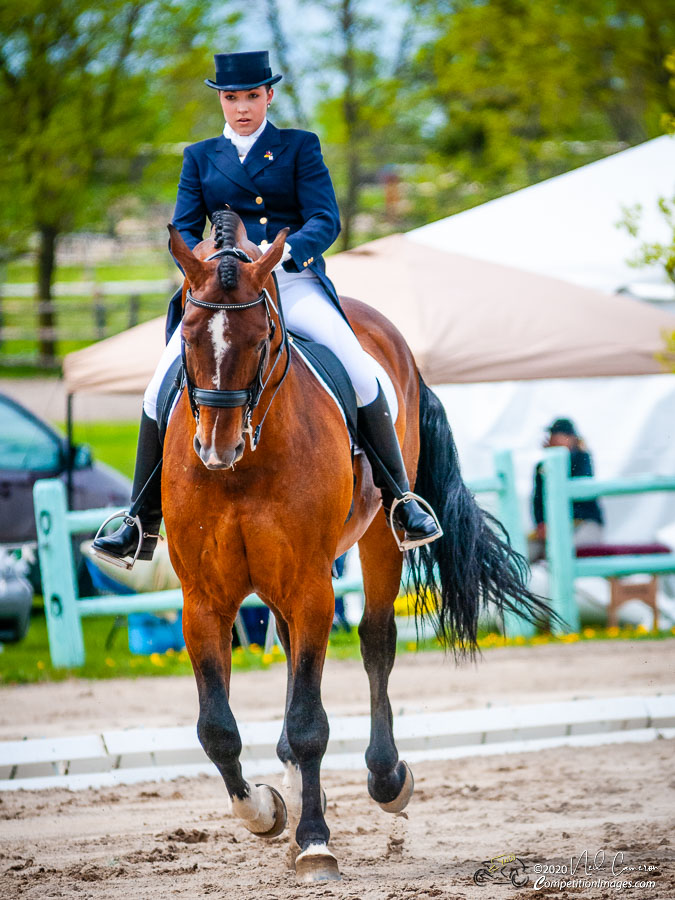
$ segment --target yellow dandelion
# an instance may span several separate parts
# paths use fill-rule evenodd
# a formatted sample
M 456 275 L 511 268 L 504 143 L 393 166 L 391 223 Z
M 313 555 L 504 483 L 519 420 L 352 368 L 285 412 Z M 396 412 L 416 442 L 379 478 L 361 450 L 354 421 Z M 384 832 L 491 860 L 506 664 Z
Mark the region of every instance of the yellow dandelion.
M 42 670 L 45 668 L 45 664 L 44 661 L 40 660 L 38 660 L 36 664 L 38 669 Z
M 251 643 L 249 646 L 250 653 L 251 652 L 255 654 L 261 654 L 262 652 L 262 648 L 256 643 Z
M 275 643 L 272 647 L 272 653 L 274 656 L 278 656 L 281 654 L 281 650 L 279 646 Z
M 608 628 L 607 629 L 607 633 L 608 637 L 618 637 L 620 633 L 620 629 L 616 626 L 612 626 Z
M 636 628 L 635 630 L 637 634 L 647 634 L 649 630 L 643 624 L 639 624 Z
M 270 653 L 264 653 L 262 657 L 262 662 L 265 664 L 271 664 L 274 660 L 274 656 Z
M 115 660 L 109 657 L 108 656 L 105 660 L 105 665 L 111 668 L 115 667 L 116 665 Z
M 150 656 L 150 660 L 152 664 L 159 667 L 164 667 L 165 663 L 160 654 L 154 651 Z
M 584 637 L 589 638 L 589 639 L 594 637 L 596 633 L 594 629 L 589 627 L 584 629 L 583 632 Z
M 406 650 L 412 652 L 416 651 L 417 647 L 416 643 L 414 642 L 408 642 L 406 645 Z

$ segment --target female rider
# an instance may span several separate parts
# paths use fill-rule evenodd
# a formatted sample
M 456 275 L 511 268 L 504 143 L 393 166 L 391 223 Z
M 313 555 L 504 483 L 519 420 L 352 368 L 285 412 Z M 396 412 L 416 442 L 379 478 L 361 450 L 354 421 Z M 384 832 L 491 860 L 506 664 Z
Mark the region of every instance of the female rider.
M 206 218 L 227 205 L 241 217 L 249 238 L 264 250 L 282 227 L 291 226 L 277 277 L 288 329 L 329 347 L 341 361 L 354 384 L 358 406 L 358 425 L 366 443 L 376 485 L 381 488 L 386 509 L 396 496 L 405 500 L 395 506 L 394 521 L 411 546 L 431 542 L 442 535 L 435 521 L 409 494 L 410 490 L 393 422 L 383 387 L 391 384 L 386 372 L 360 345 L 340 307 L 336 290 L 327 276 L 322 255 L 335 240 L 340 230 L 339 213 L 330 176 L 322 157 L 317 135 L 296 129 L 278 129 L 266 118 L 280 75 L 272 75 L 267 51 L 215 55 L 215 78 L 204 82 L 217 91 L 225 118 L 224 134 L 186 147 L 173 223 L 191 249 L 202 240 Z M 162 452 L 157 429 L 157 397 L 163 377 L 180 352 L 180 291 L 171 301 L 167 324 L 169 341 L 144 398 L 130 513 L 139 515 L 144 539 L 137 558 L 151 559 L 161 521 L 161 482 L 158 465 Z M 140 534 L 131 517 L 112 535 L 95 539 L 94 550 L 109 561 L 126 566 L 137 550 Z

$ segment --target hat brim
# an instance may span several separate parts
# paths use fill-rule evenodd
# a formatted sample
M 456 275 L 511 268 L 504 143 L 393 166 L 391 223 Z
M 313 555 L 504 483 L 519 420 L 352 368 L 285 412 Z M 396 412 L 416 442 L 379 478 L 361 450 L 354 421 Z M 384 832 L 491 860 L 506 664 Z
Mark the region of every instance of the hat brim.
M 272 78 L 247 84 L 226 84 L 224 85 L 218 84 L 209 79 L 205 79 L 204 82 L 208 87 L 221 91 L 230 90 L 228 91 L 248 90 L 265 85 L 271 85 L 275 84 L 282 79 L 283 75 L 279 74 L 272 77 Z

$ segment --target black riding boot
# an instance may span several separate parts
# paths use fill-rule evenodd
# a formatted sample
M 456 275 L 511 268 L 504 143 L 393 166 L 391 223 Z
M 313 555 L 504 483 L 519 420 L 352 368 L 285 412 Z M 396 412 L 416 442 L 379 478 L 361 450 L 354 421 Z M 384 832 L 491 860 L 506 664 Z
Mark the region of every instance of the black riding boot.
M 129 517 L 125 519 L 124 524 L 111 535 L 97 537 L 93 543 L 94 553 L 104 559 L 127 568 L 131 567 L 125 558 L 129 557 L 133 559 L 138 546 L 139 532 L 134 521 L 135 516 L 139 517 L 143 531 L 143 540 L 138 559 L 151 560 L 157 543 L 160 524 L 162 519 L 161 496 L 161 470 L 162 448 L 159 438 L 157 423 L 143 412 L 141 419 Z
M 393 518 L 395 527 L 405 532 L 404 544 L 406 549 L 431 542 L 442 536 L 442 531 L 435 520 L 410 494 L 410 488 L 395 428 L 384 392 L 380 386 L 377 398 L 369 404 L 358 409 L 358 429 L 362 446 L 371 464 L 375 485 L 381 489 L 384 509 L 388 514 L 395 499 L 403 501 L 395 504 Z

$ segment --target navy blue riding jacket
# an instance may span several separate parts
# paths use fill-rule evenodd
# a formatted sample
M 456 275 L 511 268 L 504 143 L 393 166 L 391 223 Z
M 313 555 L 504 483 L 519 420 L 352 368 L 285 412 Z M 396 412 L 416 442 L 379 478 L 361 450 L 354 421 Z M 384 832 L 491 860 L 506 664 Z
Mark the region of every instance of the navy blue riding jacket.
M 319 140 L 314 133 L 293 129 L 278 129 L 269 122 L 241 163 L 234 145 L 222 135 L 193 144 L 185 149 L 173 223 L 191 249 L 202 240 L 206 219 L 227 204 L 241 217 L 250 240 L 255 243 L 272 242 L 280 229 L 290 226 L 291 259 L 284 263 L 286 271 L 301 271 L 308 267 L 317 275 L 324 289 L 339 309 L 339 301 L 334 286 L 326 274 L 323 254 L 337 238 L 340 230 L 339 210 L 329 172 L 323 160 Z

